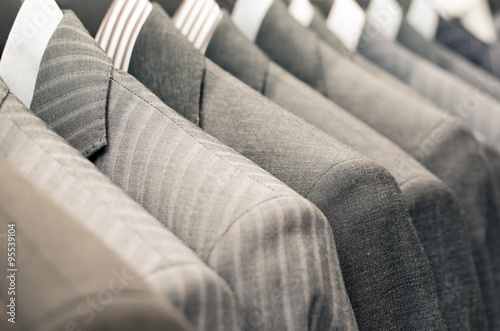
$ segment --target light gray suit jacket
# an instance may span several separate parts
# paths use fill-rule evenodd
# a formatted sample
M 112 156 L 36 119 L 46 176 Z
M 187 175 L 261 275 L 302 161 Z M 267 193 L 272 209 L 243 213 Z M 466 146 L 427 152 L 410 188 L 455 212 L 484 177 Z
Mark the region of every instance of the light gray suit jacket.
M 71 12 L 67 12 L 51 39 L 42 60 L 31 109 L 76 148 L 94 161 L 98 168 L 182 240 L 227 282 L 233 291 L 241 310 L 237 324 L 243 328 L 279 329 L 332 328 L 357 330 L 356 324 L 344 284 L 330 227 L 324 216 L 316 207 L 259 167 L 190 123 L 172 110 L 130 75 L 114 69 L 110 60 Z M 209 306 L 221 299 L 221 291 L 197 289 L 193 286 L 185 289 L 196 291 Z M 204 317 L 222 322 L 229 316 L 222 307 Z M 215 324 L 213 328 L 230 329 L 234 327 Z
M 233 293 L 227 283 L 211 270 L 187 247 L 160 223 L 117 187 L 78 152 L 52 131 L 14 96 L 10 94 L 5 84 L 0 80 L 0 154 L 63 208 L 86 229 L 117 253 L 181 311 L 196 329 L 203 330 L 237 328 L 238 308 Z M 25 265 L 19 272 L 30 273 L 30 266 Z M 211 300 L 207 300 L 208 293 L 218 293 Z M 42 287 L 36 291 L 47 290 Z M 20 250 L 29 248 L 20 246 Z
M 317 205 L 326 215 L 332 227 L 347 288 L 360 328 L 385 329 L 431 329 L 443 327 L 434 292 L 430 271 L 420 243 L 395 180 L 381 165 L 364 157 L 270 101 L 208 60 L 184 38 L 161 8 L 156 3 L 138 37 L 132 56 L 129 71 L 173 108 L 208 132 L 254 161 Z
M 3 330 L 74 330 L 78 329 L 105 330 L 173 330 L 185 331 L 193 329 L 182 315 L 168 302 L 161 298 L 158 292 L 153 290 L 146 278 L 128 264 L 101 239 L 41 190 L 21 174 L 4 158 L 0 157 L 0 220 L 2 238 L 0 246 L 5 254 L 14 254 L 15 262 L 11 266 L 6 257 L 1 259 L 0 286 L 5 301 L 15 309 L 2 304 L 0 324 Z M 12 310 L 15 315 L 9 315 Z

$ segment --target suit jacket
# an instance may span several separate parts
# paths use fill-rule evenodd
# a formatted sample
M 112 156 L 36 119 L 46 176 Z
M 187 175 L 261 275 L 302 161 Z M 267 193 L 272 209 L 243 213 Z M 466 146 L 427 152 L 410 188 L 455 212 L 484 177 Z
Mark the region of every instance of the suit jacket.
M 478 131 L 486 137 L 490 143 L 500 151 L 500 131 L 493 123 L 500 122 L 500 101 L 489 94 L 477 88 L 463 80 L 406 49 L 402 46 L 385 39 L 382 35 L 376 34 L 370 24 L 366 24 L 358 50 L 362 54 L 375 63 L 408 84 L 437 105 L 462 121 L 472 130 Z
M 435 39 L 445 46 L 467 58 L 472 62 L 480 66 L 486 70 L 494 74 L 495 76 L 500 77 L 500 45 L 496 44 L 489 45 L 480 40 L 471 33 L 456 20 L 448 21 L 440 17 Z
M 490 312 L 489 319 L 497 320 L 499 305 L 493 282 L 493 267 L 498 274 L 498 256 L 491 256 L 495 248 L 490 246 L 487 250 L 485 233 L 495 230 L 500 218 L 498 214 L 498 193 L 499 183 L 494 181 L 495 176 L 491 172 L 488 158 L 485 154 L 485 147 L 476 140 L 473 135 L 456 120 L 433 106 L 413 99 L 393 89 L 331 49 L 312 32 L 303 27 L 290 16 L 283 4 L 276 2 L 270 7 L 257 36 L 256 43 L 269 57 L 287 70 L 325 95 L 397 144 L 435 174 L 455 191 L 464 212 L 465 219 L 469 229 L 473 251 L 485 301 Z
M 15 252 L 15 266 L 10 266 L 6 258 L 1 260 L 2 274 L 0 285 L 6 301 L 15 303 L 15 324 L 6 323 L 4 330 L 64 330 L 80 328 L 96 330 L 118 329 L 123 330 L 191 330 L 192 328 L 179 311 L 153 291 L 148 282 L 97 236 L 91 233 L 82 223 L 54 201 L 23 176 L 4 158 L 0 156 L 0 223 L 4 240 L 1 241 L 2 252 Z M 12 311 L 10 307 L 2 305 L 2 323 L 12 316 L 5 313 Z M 15 241 L 6 240 L 9 233 L 14 235 Z M 10 290 L 12 280 L 15 284 L 15 290 Z M 88 299 L 93 299 L 96 305 L 90 305 Z M 19 271 L 11 272 L 12 268 Z
M 57 132 L 93 160 L 99 168 L 191 248 L 226 281 L 233 291 L 241 310 L 238 323 L 243 328 L 279 329 L 285 327 L 289 329 L 322 328 L 357 329 L 352 309 L 345 288 L 330 227 L 324 216 L 316 207 L 256 165 L 208 135 L 173 111 L 130 75 L 114 69 L 110 60 L 72 13 L 68 11 L 51 38 L 40 65 L 40 70 L 31 109 Z M 180 286 L 197 292 L 207 304 L 220 297 L 221 292 Z M 204 318 L 226 321 L 226 310 L 220 308 Z M 233 329 L 233 326 L 220 326 L 220 329 Z
M 117 253 L 181 311 L 196 329 L 232 329 L 238 326 L 238 307 L 233 293 L 226 282 L 204 264 L 191 250 L 154 218 L 116 186 L 79 153 L 53 132 L 14 96 L 8 92 L 6 85 L 0 80 L 0 154 L 4 157 L 29 179 L 68 212 L 96 237 Z M 19 269 L 19 273 L 26 272 L 27 278 L 30 265 L 26 264 L 25 269 Z M 217 293 L 210 300 L 206 296 L 211 293 Z M 42 287 L 36 291 L 49 290 Z M 19 247 L 20 250 L 29 248 Z
M 137 39 L 128 70 L 172 107 L 214 136 L 251 159 L 314 203 L 324 212 L 331 224 L 336 242 L 343 275 L 360 328 L 376 330 L 443 328 L 437 305 L 432 277 L 426 259 L 396 182 L 386 169 L 351 150 L 268 100 L 208 60 L 184 38 L 160 6 L 155 4 Z
M 466 231 L 454 193 L 445 185 L 415 160 L 387 139 L 281 68 L 270 60 L 238 30 L 228 15 L 224 14 L 223 18 L 215 30 L 205 55 L 267 97 L 339 140 L 386 167 L 397 181 L 405 198 L 408 209 L 430 262 L 435 278 L 440 306 L 446 324 L 449 329 L 470 329 L 487 329 L 486 318 L 481 293 Z M 450 287 L 449 279 L 453 279 L 457 282 Z
M 461 78 L 482 91 L 491 95 L 500 101 L 500 81 L 497 77 L 478 66 L 473 64 L 465 58 L 438 43 L 427 40 L 418 32 L 405 20 L 403 20 L 398 35 L 398 42 L 405 46 L 413 52 L 423 57 L 442 68 Z

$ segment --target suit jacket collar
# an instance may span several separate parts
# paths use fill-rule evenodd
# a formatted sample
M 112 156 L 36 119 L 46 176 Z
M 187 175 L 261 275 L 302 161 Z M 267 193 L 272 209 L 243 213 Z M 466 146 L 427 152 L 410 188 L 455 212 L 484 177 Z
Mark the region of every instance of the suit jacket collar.
M 108 95 L 113 66 L 112 62 L 88 33 L 80 22 L 72 12 L 66 11 L 62 20 L 49 41 L 41 62 L 32 103 L 31 109 L 54 130 L 85 156 L 89 157 L 107 145 L 106 120 Z M 66 84 L 56 84 L 62 81 Z
M 246 38 L 233 22 L 225 9 L 223 16 L 219 24 L 214 33 L 206 51 L 206 56 L 216 62 L 224 69 L 233 74 L 248 85 L 261 93 L 264 93 L 269 67 L 270 61 L 266 55 Z
M 321 42 L 316 34 L 312 31 L 304 27 L 291 16 L 287 9 L 281 1 L 274 1 L 262 23 L 255 43 L 273 60 L 279 64 L 287 71 L 294 72 L 296 76 L 316 89 L 323 93 L 326 89 L 325 74 L 320 51 Z
M 140 77 L 143 84 L 158 92 L 157 96 L 186 118 L 197 125 L 200 125 L 200 105 L 205 68 L 205 56 L 189 42 L 176 27 L 171 19 L 159 5 L 155 3 L 149 16 L 139 33 L 131 59 L 128 72 L 133 76 Z

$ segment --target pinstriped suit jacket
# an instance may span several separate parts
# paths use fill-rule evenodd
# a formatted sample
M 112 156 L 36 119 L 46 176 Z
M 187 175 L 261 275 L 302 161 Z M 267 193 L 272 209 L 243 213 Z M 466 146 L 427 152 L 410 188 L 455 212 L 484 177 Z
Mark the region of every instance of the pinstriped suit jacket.
M 428 257 L 435 277 L 440 307 L 446 324 L 449 329 L 465 328 L 488 329 L 481 293 L 464 223 L 454 194 L 450 189 L 416 161 L 387 139 L 307 85 L 282 69 L 271 61 L 237 29 L 226 13 L 222 19 L 215 31 L 206 52 L 206 56 L 264 95 L 332 136 L 385 166 L 396 179 L 401 189 L 411 216 Z M 453 285 L 449 279 L 454 279 Z
M 357 328 L 341 274 L 334 241 L 327 221 L 317 208 L 251 162 L 206 134 L 174 112 L 128 74 L 113 69 L 111 62 L 71 12 L 67 12 L 51 39 L 41 62 L 32 108 L 52 128 L 93 160 L 98 167 L 191 248 L 230 285 L 242 310 L 238 325 L 244 328 L 279 329 L 333 328 L 353 330 Z M 223 299 L 221 290 L 205 290 L 192 286 L 209 306 Z M 216 306 L 205 318 L 226 321 L 227 310 Z M 233 326 L 219 325 L 219 329 L 233 329 Z
M 53 132 L 15 97 L 9 93 L 5 84 L 0 80 L 0 154 L 4 157 L 44 192 L 64 208 L 87 229 L 117 253 L 181 311 L 196 328 L 201 330 L 226 329 L 237 328 L 238 308 L 233 293 L 227 284 L 203 263 L 194 253 L 135 202 L 126 195 L 79 153 Z M 24 272 L 28 272 L 30 266 L 26 265 Z
M 152 12 L 141 31 L 132 55 L 129 71 L 150 88 L 172 107 L 213 135 L 250 158 L 316 204 L 325 214 L 332 225 L 344 277 L 360 328 L 383 329 L 435 329 L 443 326 L 437 310 L 436 299 L 429 296 L 435 285 L 429 285 L 427 262 L 422 260 L 422 250 L 394 179 L 380 165 L 366 159 L 264 98 L 205 58 L 186 40 L 159 6 L 155 4 Z M 425 269 L 414 268 L 407 261 L 413 261 Z M 426 288 L 425 293 L 418 286 Z
M 494 179 L 499 177 L 492 173 L 491 160 L 486 155 L 486 147 L 475 139 L 472 134 L 453 118 L 429 104 L 422 102 L 391 88 L 373 76 L 335 52 L 311 32 L 304 28 L 289 15 L 283 4 L 275 1 L 264 19 L 256 41 L 257 45 L 273 60 L 359 118 L 394 142 L 420 162 L 447 184 L 456 192 L 470 232 L 473 251 L 485 301 L 490 312 L 489 319 L 498 319 L 498 297 L 493 282 L 499 271 L 499 257 L 495 252 L 497 247 L 488 241 L 486 233 L 499 237 L 497 232 L 499 219 L 500 183 Z
M 11 310 L 2 305 L 3 316 L 0 325 L 4 324 L 3 330 L 64 330 L 82 328 L 96 330 L 114 329 L 119 330 L 173 330 L 186 331 L 192 329 L 182 315 L 170 304 L 162 299 L 136 271 L 98 237 L 94 235 L 77 220 L 19 173 L 8 161 L 0 156 L 0 221 L 2 238 L 6 238 L 10 224 L 14 224 L 17 244 L 16 266 L 19 270 L 16 274 L 16 295 L 17 316 L 15 325 L 7 322 L 6 310 Z M 2 275 L 0 283 L 3 295 L 7 294 L 10 280 L 4 272 L 9 268 L 7 259 L 1 259 Z M 7 250 L 7 240 L 2 240 L 0 244 L 4 252 L 12 251 L 12 246 Z M 94 298 L 98 308 L 89 305 L 87 298 Z

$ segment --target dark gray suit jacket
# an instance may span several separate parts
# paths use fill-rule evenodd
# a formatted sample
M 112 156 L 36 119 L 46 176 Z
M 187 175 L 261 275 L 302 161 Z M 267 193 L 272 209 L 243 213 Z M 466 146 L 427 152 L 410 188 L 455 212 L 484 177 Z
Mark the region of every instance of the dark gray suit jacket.
M 456 198 L 451 190 L 415 160 L 387 139 L 316 91 L 287 72 L 271 61 L 237 29 L 228 15 L 225 14 L 215 31 L 206 52 L 206 56 L 267 97 L 344 143 L 386 167 L 396 179 L 404 195 L 409 212 L 431 264 L 435 278 L 440 306 L 446 325 L 450 329 L 487 329 L 487 323 L 476 271 L 470 249 L 469 240 Z M 454 285 L 450 283 L 449 279 L 454 279 Z
M 9 322 L 11 308 L 2 304 L 1 330 L 73 330 L 77 329 L 106 330 L 172 330 L 187 331 L 193 328 L 172 304 L 161 298 L 139 272 L 125 261 L 102 240 L 20 173 L 4 158 L 0 157 L 0 222 L 2 238 L 0 245 L 5 256 L 0 263 L 2 268 L 0 286 L 4 300 L 10 305 L 13 296 L 15 307 L 15 325 Z M 7 252 L 15 253 L 15 266 L 8 265 Z M 8 234 L 15 234 L 14 241 L 8 240 Z M 13 273 L 7 269 L 18 269 Z M 11 100 L 10 107 L 16 104 Z M 11 230 L 8 225 L 15 225 Z
M 129 71 L 173 108 L 214 136 L 251 159 L 317 205 L 326 215 L 333 229 L 345 282 L 360 328 L 392 330 L 397 329 L 425 329 L 444 328 L 434 295 L 432 276 L 420 243 L 394 178 L 381 166 L 355 152 L 271 102 L 208 60 L 184 38 L 161 8 L 155 4 L 152 12 L 139 34 L 132 56 Z
M 292 18 L 282 3 L 274 2 L 264 20 L 255 42 L 276 62 L 396 143 L 440 178 L 456 192 L 463 210 L 472 240 L 472 246 L 481 283 L 484 298 L 490 311 L 489 319 L 498 319 L 498 296 L 493 284 L 494 274 L 498 275 L 500 261 L 497 255 L 493 255 L 495 249 L 492 245 L 486 248 L 486 233 L 496 230 L 499 220 L 499 182 L 494 181 L 489 159 L 485 154 L 485 147 L 476 140 L 471 133 L 456 120 L 433 106 L 422 102 L 393 89 L 320 41 L 315 34 L 303 27 Z
M 336 248 L 329 224 L 319 209 L 250 161 L 210 136 L 172 110 L 130 75 L 113 69 L 112 63 L 72 13 L 67 12 L 52 37 L 42 59 L 33 101 L 32 110 L 75 147 L 93 160 L 98 168 L 182 240 L 227 282 L 235 294 L 240 310 L 238 325 L 244 328 L 280 329 L 284 326 L 289 329 L 324 328 L 357 329 L 351 305 L 347 295 L 337 256 Z M 231 321 L 222 307 L 204 317 L 219 323 L 205 328 L 233 329 L 237 326 L 221 324 Z M 199 290 L 195 286 L 184 289 L 196 291 L 208 305 L 223 299 L 218 291 Z

